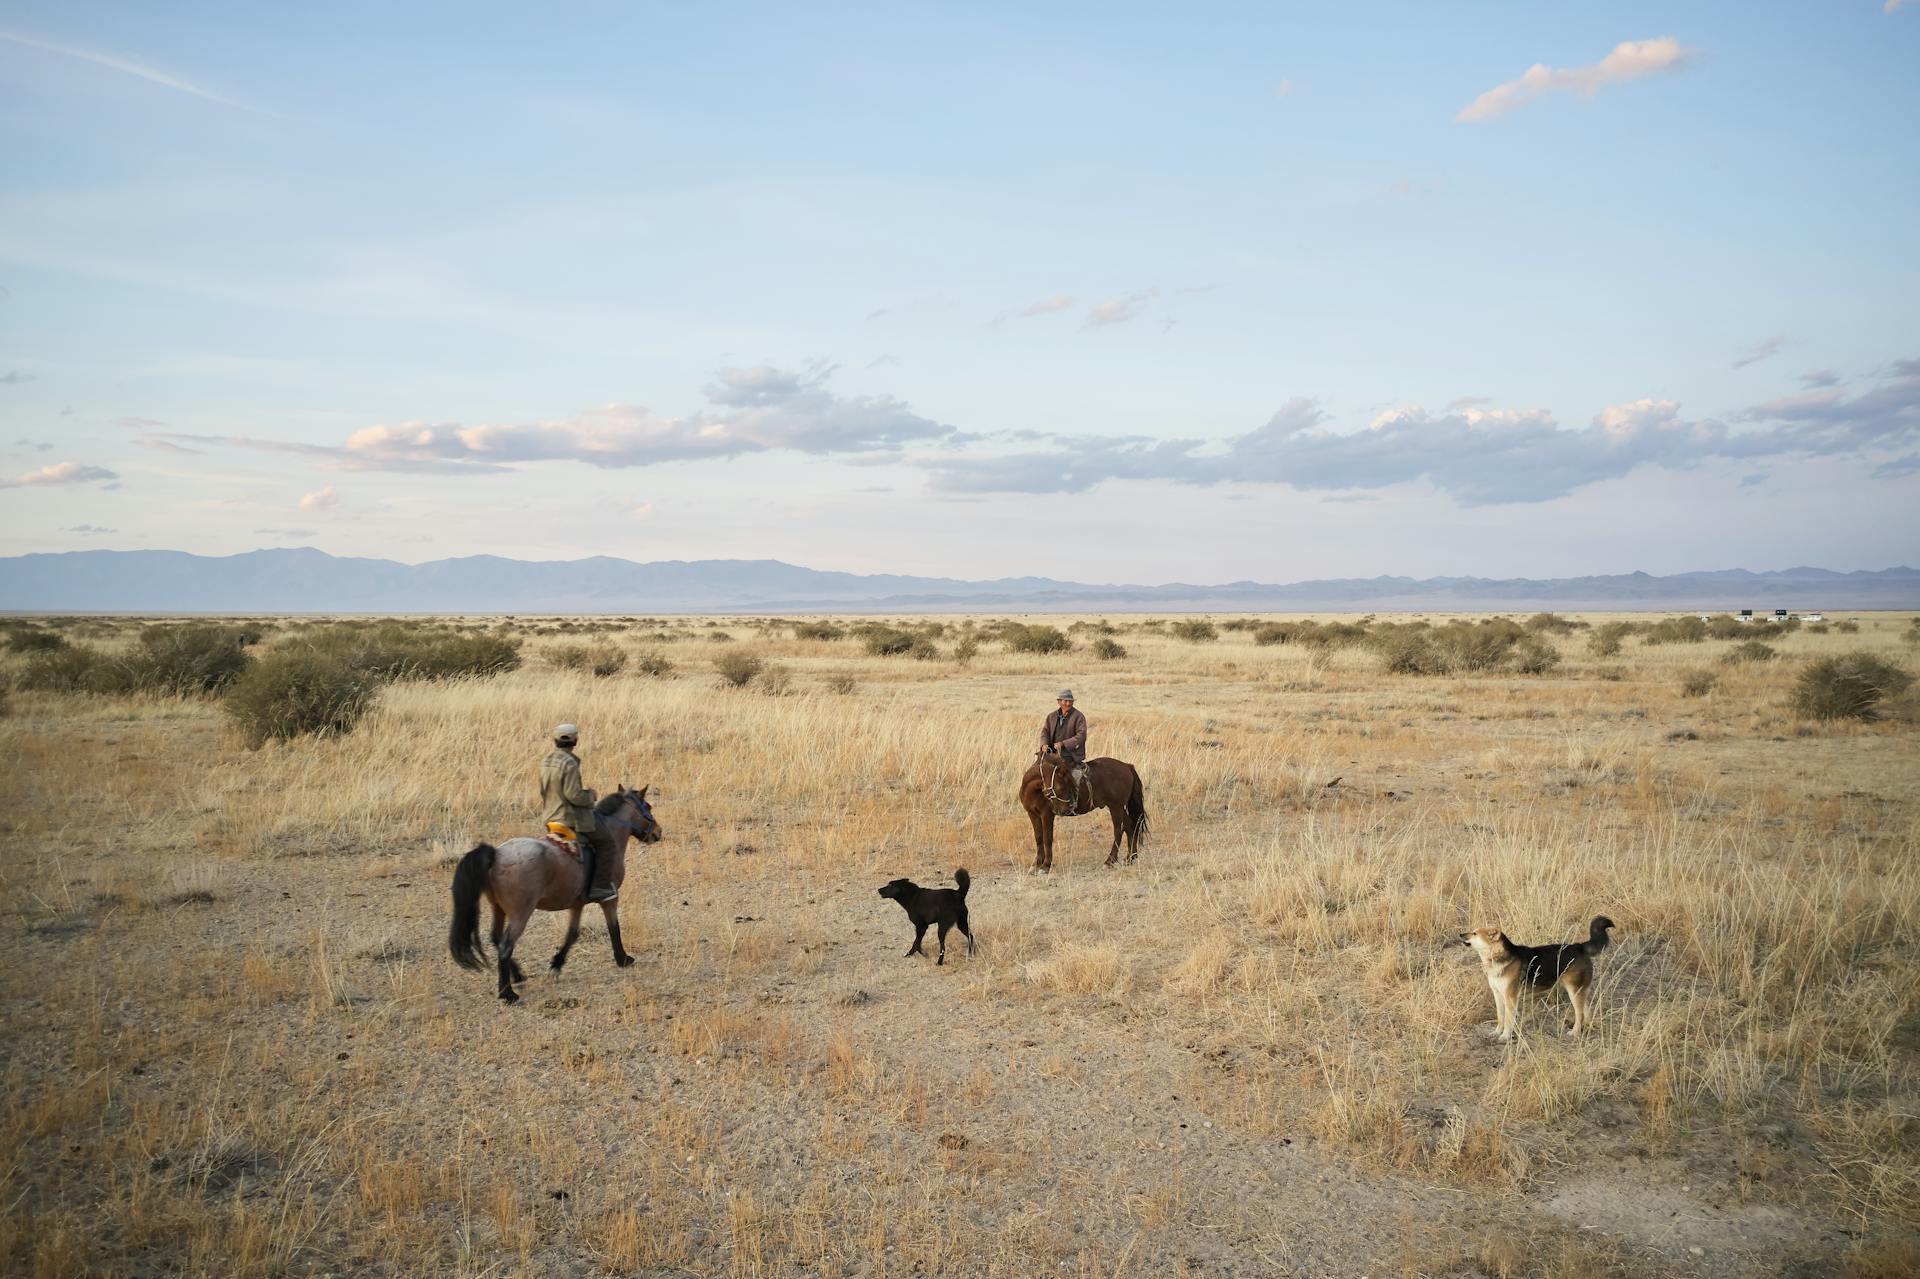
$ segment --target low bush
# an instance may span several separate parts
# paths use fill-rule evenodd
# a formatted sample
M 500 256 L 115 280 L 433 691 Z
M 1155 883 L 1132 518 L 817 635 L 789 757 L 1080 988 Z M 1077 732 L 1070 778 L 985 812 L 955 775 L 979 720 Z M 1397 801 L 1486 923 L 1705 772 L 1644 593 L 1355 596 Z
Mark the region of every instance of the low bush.
M 1506 619 L 1487 619 L 1475 625 L 1457 621 L 1435 629 L 1431 641 L 1449 669 L 1460 671 L 1488 671 L 1501 667 L 1525 633 L 1519 625 Z
M 434 680 L 495 675 L 516 669 L 520 662 L 520 641 L 500 634 L 449 634 L 409 629 L 393 623 L 373 625 L 341 623 L 317 630 L 285 647 L 300 647 L 384 680 Z
M 858 687 L 857 681 L 852 675 L 844 673 L 838 673 L 825 678 L 824 685 L 829 692 L 841 695 L 848 695 L 854 693 Z
M 784 666 L 776 663 L 769 663 L 761 670 L 755 686 L 761 693 L 772 696 L 783 696 L 793 691 L 793 677 L 791 671 Z
M 1699 697 L 1706 696 L 1714 690 L 1718 677 L 1714 672 L 1706 670 L 1696 670 L 1687 673 L 1683 676 L 1680 688 L 1682 695 L 1688 697 Z
M 940 651 L 931 639 L 924 635 L 916 635 L 905 652 L 906 656 L 922 661 L 936 660 L 941 656 Z
M 729 651 L 714 659 L 714 666 L 724 683 L 733 687 L 744 687 L 753 681 L 764 670 L 764 663 L 760 657 L 746 650 L 737 649 Z
M 1624 622 L 1608 622 L 1594 629 L 1588 637 L 1588 652 L 1597 657 L 1613 657 L 1621 653 L 1625 637 L 1633 630 L 1631 624 Z
M 1705 622 L 1709 639 L 1726 640 L 1739 638 L 1750 631 L 1750 624 L 1742 624 L 1730 614 L 1722 613 L 1711 617 Z
M 1394 628 L 1378 636 L 1376 642 L 1384 670 L 1389 673 L 1402 674 L 1443 674 L 1449 670 L 1448 663 L 1426 634 L 1414 628 Z
M 1253 639 L 1256 645 L 1265 646 L 1281 645 L 1293 642 L 1295 635 L 1295 628 L 1288 624 L 1267 624 L 1256 627 L 1253 633 Z
M 833 641 L 844 638 L 847 632 L 841 627 L 825 622 L 796 623 L 791 630 L 795 639 L 806 640 Z
M 1173 622 L 1169 629 L 1175 637 L 1191 643 L 1209 642 L 1218 638 L 1218 630 L 1212 622 L 1204 619 L 1189 618 Z
M 1729 665 L 1772 661 L 1777 654 L 1775 649 L 1760 640 L 1748 640 L 1735 647 L 1723 656 L 1722 661 Z
M 1567 634 L 1579 628 L 1582 624 L 1550 612 L 1541 612 L 1533 615 L 1523 624 L 1525 629 L 1536 634 L 1546 633 Z
M 178 696 L 221 693 L 248 668 L 252 660 L 245 650 L 245 637 L 239 629 L 207 625 L 147 627 L 140 634 L 141 649 L 127 660 L 129 684 L 139 690 Z
M 1828 623 L 1821 622 L 1807 624 L 1805 630 L 1810 634 L 1827 634 L 1830 628 Z
M 656 649 L 646 649 L 638 652 L 635 656 L 633 664 L 638 672 L 643 675 L 657 678 L 671 675 L 674 668 L 672 661 L 663 653 Z
M 1856 634 L 1861 630 L 1857 622 L 1846 620 L 1835 624 L 1834 628 L 1838 633 L 1847 634 Z
M 1513 651 L 1513 668 L 1521 674 L 1540 675 L 1549 672 L 1561 663 L 1562 655 L 1555 647 L 1537 638 L 1530 638 L 1519 643 Z
M 330 736 L 350 732 L 371 704 L 382 680 L 372 672 L 351 666 L 337 657 L 296 646 L 265 654 L 231 684 L 224 707 L 252 746 L 304 735 Z
M 1666 619 L 1647 625 L 1645 632 L 1644 644 L 1654 646 L 1670 643 L 1702 643 L 1709 637 L 1708 624 L 1695 615 Z
M 869 654 L 876 656 L 893 656 L 905 654 L 912 650 L 917 637 L 909 631 L 881 624 L 870 623 L 860 626 L 856 631 Z
M 1064 632 L 1055 627 L 1047 625 L 1013 623 L 1002 629 L 1001 637 L 1011 651 L 1020 653 L 1051 654 L 1071 651 L 1072 641 Z
M 1111 661 L 1124 659 L 1128 655 L 1125 647 L 1110 638 L 1102 637 L 1095 641 L 1092 647 L 1093 654 L 1101 661 Z
M 1881 701 L 1904 692 L 1913 682 L 1912 674 L 1868 652 L 1863 651 L 1815 661 L 1798 675 L 1792 707 L 1801 716 L 1814 719 L 1871 718 Z
M 546 657 L 547 662 L 558 669 L 579 672 L 583 671 L 602 678 L 615 676 L 624 669 L 629 659 L 625 650 L 610 644 L 590 645 L 567 645 L 548 650 Z
M 956 643 L 952 654 L 956 663 L 962 666 L 969 665 L 978 654 L 980 647 L 979 640 L 974 636 L 969 634 L 964 636 Z
M 28 654 L 58 651 L 68 646 L 68 642 L 60 633 L 25 624 L 17 624 L 7 629 L 6 645 L 10 651 Z
M 29 660 L 17 678 L 18 687 L 28 690 L 68 693 L 125 694 L 133 690 L 132 670 L 126 662 L 89 646 L 66 644 L 60 648 L 39 653 Z

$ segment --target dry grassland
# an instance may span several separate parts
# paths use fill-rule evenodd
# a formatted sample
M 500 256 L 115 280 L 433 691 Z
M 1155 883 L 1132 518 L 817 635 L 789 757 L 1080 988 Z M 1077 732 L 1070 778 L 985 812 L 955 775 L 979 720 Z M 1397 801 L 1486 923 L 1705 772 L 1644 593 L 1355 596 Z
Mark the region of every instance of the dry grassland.
M 1860 634 L 1781 636 L 1778 661 L 1724 667 L 1707 697 L 1682 696 L 1683 673 L 1715 662 L 1725 644 L 1641 646 L 1603 660 L 1562 638 L 1568 661 L 1546 676 L 1387 676 L 1366 650 L 1255 646 L 1243 630 L 1197 645 L 1117 617 L 1126 659 L 1010 654 L 989 643 L 972 662 L 917 661 L 731 620 L 633 625 L 596 638 L 671 656 L 674 675 L 595 678 L 541 660 L 566 634 L 535 634 L 521 670 L 488 681 L 390 685 L 353 735 L 247 751 L 212 702 L 14 692 L 4 740 L 5 1110 L 0 1148 L 0 1269 L 16 1275 L 319 1274 L 864 1276 L 1906 1274 L 1920 1257 L 1920 758 L 1910 700 L 1881 722 L 1804 725 L 1786 709 L 1793 672 L 1810 657 L 1866 647 L 1913 665 L 1907 616 L 1869 615 Z M 562 917 L 537 916 L 519 953 L 533 979 L 516 1009 L 445 954 L 450 863 L 476 841 L 531 831 L 544 729 L 578 720 L 589 785 L 650 784 L 666 842 L 631 854 L 622 915 L 636 968 L 615 970 L 595 914 L 560 979 L 544 971 Z M 1105 871 L 1106 817 L 1062 822 L 1056 873 L 1030 878 L 1031 834 L 1013 792 L 1060 683 L 1074 685 L 1100 753 L 1140 767 L 1156 836 L 1136 866 Z M 1568 1040 L 1565 1002 L 1535 1002 L 1516 1047 L 1491 1043 L 1492 998 L 1456 932 L 1492 924 L 1527 942 L 1574 939 L 1597 912 L 1620 925 L 1598 968 L 1593 1033 Z M 967 865 L 980 955 L 903 959 L 912 930 L 875 888 L 898 874 L 937 884 Z M 784 692 L 718 685 L 714 629 L 786 671 Z

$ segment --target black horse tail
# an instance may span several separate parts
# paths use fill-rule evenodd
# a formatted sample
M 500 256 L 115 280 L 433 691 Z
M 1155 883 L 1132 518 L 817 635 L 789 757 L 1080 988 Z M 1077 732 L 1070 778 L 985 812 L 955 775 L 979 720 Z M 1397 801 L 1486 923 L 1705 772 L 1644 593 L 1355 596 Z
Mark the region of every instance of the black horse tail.
M 966 868 L 960 868 L 955 871 L 954 877 L 958 886 L 958 891 L 963 901 L 966 896 L 970 886 L 970 876 Z
M 455 870 L 452 886 L 453 910 L 448 939 L 450 952 L 455 962 L 465 969 L 484 970 L 485 964 L 480 948 L 479 927 L 479 904 L 494 864 L 497 849 L 484 842 L 477 845 L 460 859 Z
M 1131 788 L 1126 807 L 1127 830 L 1130 843 L 1135 847 L 1146 839 L 1150 828 L 1149 820 L 1144 801 L 1144 789 L 1137 770 L 1133 776 Z

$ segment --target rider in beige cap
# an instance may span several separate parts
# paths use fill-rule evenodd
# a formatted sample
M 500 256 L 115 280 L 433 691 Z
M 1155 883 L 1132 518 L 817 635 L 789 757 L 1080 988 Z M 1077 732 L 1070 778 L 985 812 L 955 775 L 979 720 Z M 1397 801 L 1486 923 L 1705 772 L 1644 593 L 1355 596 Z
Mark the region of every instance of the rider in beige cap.
M 1083 713 L 1075 709 L 1072 689 L 1062 688 L 1057 695 L 1058 711 L 1047 715 L 1043 723 L 1041 745 L 1043 750 L 1057 752 L 1072 765 L 1076 786 L 1085 781 L 1088 722 Z
M 587 860 L 590 885 L 585 895 L 588 902 L 606 902 L 618 894 L 607 881 L 617 853 L 607 833 L 602 829 L 594 809 L 596 794 L 582 785 L 580 761 L 573 752 L 579 738 L 579 728 L 567 722 L 553 729 L 554 750 L 543 759 L 539 771 L 542 800 L 546 805 L 546 822 L 565 824 L 576 832 Z

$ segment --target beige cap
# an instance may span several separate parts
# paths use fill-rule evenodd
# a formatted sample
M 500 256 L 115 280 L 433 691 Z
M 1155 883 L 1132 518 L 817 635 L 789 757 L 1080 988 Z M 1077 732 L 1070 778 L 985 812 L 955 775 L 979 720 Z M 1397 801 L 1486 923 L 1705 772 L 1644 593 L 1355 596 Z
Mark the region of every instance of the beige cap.
M 579 730 L 576 725 L 569 723 L 562 723 L 553 730 L 553 736 L 555 740 L 578 740 Z

